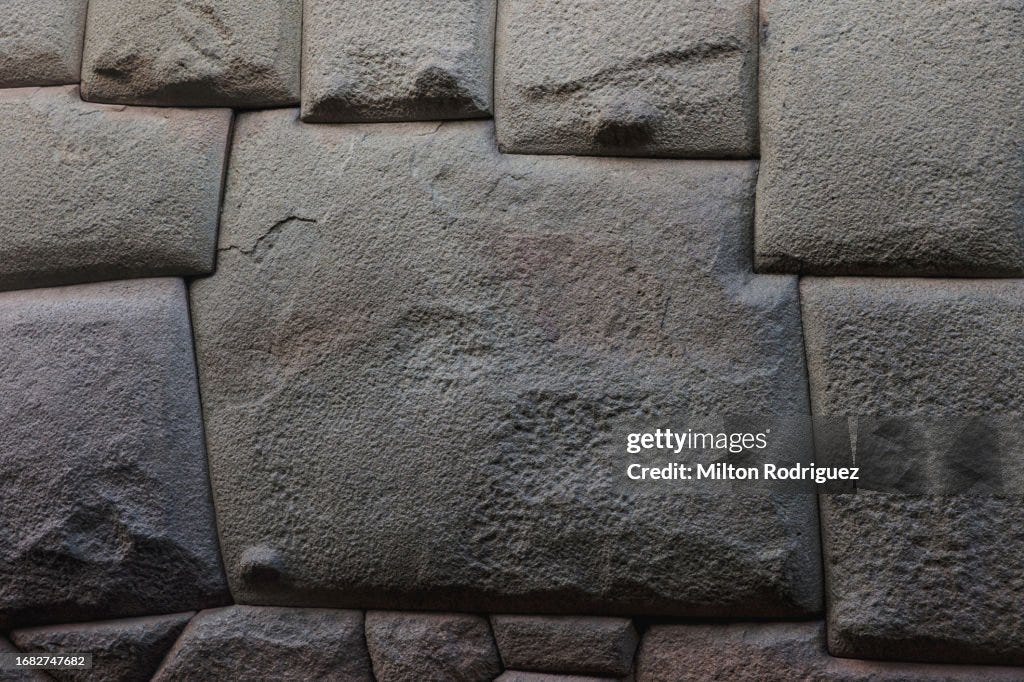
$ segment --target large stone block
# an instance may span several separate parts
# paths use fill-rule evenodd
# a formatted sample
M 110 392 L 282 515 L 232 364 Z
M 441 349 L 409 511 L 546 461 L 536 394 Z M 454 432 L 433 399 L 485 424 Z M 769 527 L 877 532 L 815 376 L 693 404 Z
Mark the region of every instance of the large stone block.
M 746 0 L 664 0 L 654 3 L 643 0 L 513 0 L 500 3 L 496 36 L 495 111 L 499 146 L 504 152 L 679 157 L 749 157 L 757 153 L 757 58 L 756 3 Z
M 494 633 L 504 665 L 511 669 L 610 676 L 623 676 L 630 674 L 638 641 L 637 631 L 630 619 L 616 618 L 566 616 L 493 615 L 491 620 Z
M 170 0 L 164 3 L 147 0 L 90 0 L 83 60 L 82 89 L 84 99 L 97 102 L 174 106 L 216 106 L 254 108 L 298 104 L 299 97 L 302 0 L 262 0 L 253 3 L 242 0 Z
M 428 3 L 411 3 L 404 0 L 305 0 L 303 51 L 302 119 L 312 122 L 361 122 L 472 118 L 487 117 L 491 111 L 495 0 L 433 0 Z
M 927 274 L 995 276 L 1024 274 L 1024 155 L 1021 151 L 1024 134 L 1024 3 L 1020 0 L 897 2 L 762 0 L 761 85 L 762 164 L 757 193 L 756 263 L 761 271 L 821 274 Z
M 386 682 L 419 682 L 423 680 L 443 680 L 455 682 L 490 682 L 503 670 L 487 619 L 481 615 L 387 611 L 371 611 L 366 614 L 366 639 L 376 679 Z
M 89 623 L 38 627 L 15 631 L 11 637 L 23 652 L 58 654 L 89 653 L 93 655 L 92 668 L 85 670 L 66 669 L 49 671 L 50 675 L 63 682 L 84 682 L 92 680 L 107 682 L 148 682 L 194 613 L 178 614 Z
M 1004 280 L 844 279 L 808 279 L 801 284 L 813 406 L 816 415 L 904 415 L 905 421 L 974 418 L 986 429 L 964 429 L 958 438 L 933 440 L 933 447 L 942 448 L 947 467 L 984 458 L 1012 476 L 1024 462 L 1020 423 L 1024 417 L 1024 283 Z M 905 495 L 864 492 L 826 497 L 822 512 L 829 610 L 829 648 L 840 656 L 974 663 L 1024 664 L 1024 513 L 1024 502 L 1017 496 L 953 495 Z M 896 429 L 886 435 L 889 442 L 902 443 L 905 436 Z M 889 456 L 907 458 L 909 450 L 895 447 Z M 887 453 L 858 452 L 857 457 L 883 456 Z
M 291 609 L 271 607 L 233 606 L 201 612 L 193 618 L 153 678 L 154 682 L 205 680 L 329 680 L 341 682 L 373 682 L 363 629 L 364 616 L 361 612 L 324 609 Z
M 480 611 L 793 615 L 821 608 L 815 499 L 760 491 L 725 495 L 708 487 L 638 484 L 626 480 L 625 433 L 642 425 L 684 424 L 693 414 L 804 414 L 807 408 L 795 279 L 750 274 L 748 245 L 755 164 L 743 162 L 679 162 L 504 156 L 496 151 L 489 122 L 317 127 L 299 123 L 293 111 L 243 114 L 236 130 L 216 275 L 194 282 L 192 299 L 213 478 L 232 594 L 241 602 Z
M 86 21 L 87 0 L 11 0 L 3 4 L 3 26 L 0 30 L 0 88 L 11 88 L 78 83 L 82 50 L 82 38 Z
M 854 660 L 831 657 L 826 649 L 824 627 L 818 623 L 737 623 L 733 624 L 655 625 L 645 633 L 637 659 L 637 682 L 704 682 L 708 680 L 729 680 L 735 682 L 790 682 L 794 680 L 841 682 L 1016 682 L 1024 678 L 1024 669 L 988 666 L 935 665 Z
M 0 369 L 0 501 L 0 626 L 76 621 L 180 611 L 224 603 L 228 597 L 219 556 L 207 472 L 185 288 L 180 280 L 165 279 L 97 284 L 0 294 L 0 336 L 4 350 Z
M 221 182 L 231 117 L 230 110 L 183 110 L 114 107 L 80 102 L 76 87 L 0 90 L 0 187 L 0 290 L 133 277 L 197 274 L 213 270 Z

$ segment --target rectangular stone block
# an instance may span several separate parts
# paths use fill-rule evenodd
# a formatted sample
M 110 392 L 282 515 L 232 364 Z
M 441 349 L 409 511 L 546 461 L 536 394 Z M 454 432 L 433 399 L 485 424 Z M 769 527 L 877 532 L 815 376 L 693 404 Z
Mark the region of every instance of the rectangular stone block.
M 750 157 L 757 153 L 757 60 L 756 3 L 746 0 L 588 0 L 508 0 L 500 3 L 496 36 L 495 114 L 499 147 L 505 152 L 518 153 L 682 157 Z
M 253 3 L 242 0 L 172 0 L 164 3 L 147 0 L 91 0 L 83 57 L 82 90 L 84 99 L 95 102 L 171 106 L 213 106 L 252 108 L 281 106 L 299 103 L 302 0 L 262 0 Z
M 825 628 L 819 623 L 737 623 L 721 624 L 654 625 L 644 635 L 638 656 L 636 682 L 704 682 L 708 680 L 728 680 L 734 682 L 790 682 L 797 680 L 840 682 L 1014 682 L 1024 679 L 1024 669 L 990 666 L 936 665 L 855 660 L 830 657 L 825 646 Z
M 965 495 L 906 495 L 863 492 L 824 498 L 822 516 L 829 611 L 829 650 L 838 656 L 965 663 L 1024 664 L 1024 511 L 1024 503 L 1019 496 Z M 806 278 L 801 285 L 812 403 L 815 415 L 898 415 L 933 419 L 1002 415 L 1001 427 L 979 432 L 965 431 L 960 438 L 942 441 L 949 466 L 986 457 L 1014 476 L 1024 463 L 1021 425 L 1024 421 L 1024 281 L 988 280 Z M 904 459 L 907 449 L 895 446 L 891 452 L 866 454 Z M 887 441 L 899 444 L 905 439 L 895 430 Z
M 748 247 L 755 165 L 747 162 L 678 162 L 508 156 L 497 153 L 490 123 L 312 126 L 296 121 L 296 111 L 245 113 L 237 125 L 215 276 L 193 284 L 192 300 L 211 463 L 229 577 L 237 601 L 269 604 L 579 613 L 779 616 L 813 613 L 821 607 L 814 497 L 754 490 L 726 495 L 709 488 L 630 484 L 625 473 L 625 429 L 687 423 L 689 416 L 715 414 L 805 415 L 807 406 L 795 277 L 751 276 Z M 809 448 L 809 430 L 791 446 Z
M 428 3 L 411 3 L 404 0 L 304 0 L 302 119 L 309 122 L 359 122 L 457 119 L 486 117 L 491 113 L 495 0 L 433 0 Z
M 0 10 L 3 15 L 0 31 L 0 88 L 12 88 L 69 84 L 78 82 L 82 52 L 82 38 L 86 22 L 87 0 L 8 0 Z
M 615 677 L 628 675 L 631 671 L 638 641 L 636 630 L 631 619 L 571 616 L 492 615 L 491 622 L 502 660 L 507 668 L 529 671 L 582 674 Z
M 400 611 L 369 611 L 366 615 L 366 640 L 376 679 L 392 682 L 419 682 L 423 680 L 464 680 L 470 682 L 492 682 L 502 669 L 498 654 L 487 617 L 475 614 L 435 613 Z
M 222 604 L 229 600 L 222 570 L 211 503 L 185 285 L 178 279 L 152 279 L 0 293 L 0 337 L 4 350 L 0 366 L 0 476 L 0 628 L 176 612 Z
M 1024 275 L 1024 96 L 1024 2 L 1013 0 L 894 2 L 766 0 L 761 2 L 761 107 L 762 165 L 758 184 L 755 250 L 758 271 L 816 274 L 994 276 Z
M 213 268 L 221 186 L 231 114 L 230 110 L 192 110 L 113 107 L 83 103 L 74 87 L 0 90 L 0 216 L 0 290 L 123 278 L 207 273 Z

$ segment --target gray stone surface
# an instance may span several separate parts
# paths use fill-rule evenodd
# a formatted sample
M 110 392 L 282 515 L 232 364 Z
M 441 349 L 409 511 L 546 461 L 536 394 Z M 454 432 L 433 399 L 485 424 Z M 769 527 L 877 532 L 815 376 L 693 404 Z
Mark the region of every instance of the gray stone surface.
M 0 334 L 4 350 L 0 370 L 0 493 L 0 627 L 109 618 L 180 611 L 224 603 L 228 596 L 219 557 L 207 472 L 185 288 L 180 280 L 160 279 L 0 293 Z
M 411 3 L 404 0 L 305 0 L 304 11 L 302 119 L 312 122 L 342 121 L 349 122 L 399 121 L 475 118 L 488 116 L 491 111 L 495 0 L 433 0 L 428 3 Z
M 620 682 L 617 678 L 596 677 L 542 673 L 510 670 L 505 672 L 496 678 L 495 682 Z
M 230 110 L 187 110 L 111 107 L 80 102 L 75 86 L 68 87 L 0 90 L 0 232 L 0 290 L 132 277 L 197 274 L 212 271 L 222 173 L 231 117 Z
M 620 618 L 507 615 L 493 615 L 490 620 L 504 665 L 511 669 L 613 676 L 622 676 L 630 673 L 638 641 L 637 632 L 631 620 Z
M 1024 664 L 1024 533 L 1024 505 L 1017 496 L 903 496 L 861 492 L 855 496 L 833 496 L 824 500 L 822 513 L 829 595 L 829 649 L 840 656 L 976 663 Z M 987 457 L 1011 471 L 1024 461 L 1020 426 L 1024 404 L 1024 374 L 1020 370 L 1024 337 L 1024 283 L 1004 280 L 970 281 L 963 280 L 808 278 L 801 283 L 812 402 L 816 414 L 895 414 L 925 418 L 967 415 L 1005 415 L 1005 428 L 978 434 L 965 432 L 961 441 L 947 445 L 952 460 Z M 901 443 L 904 434 L 894 432 L 889 439 Z
M 390 611 L 369 611 L 366 615 L 366 639 L 376 679 L 382 682 L 419 682 L 430 680 L 441 682 L 491 682 L 502 670 L 499 658 L 487 619 L 480 615 Z
M 243 0 L 170 0 L 164 3 L 147 0 L 91 0 L 83 57 L 82 90 L 84 99 L 97 102 L 173 106 L 217 106 L 253 108 L 298 104 L 299 97 L 302 0 L 263 0 L 254 3 Z
M 678 162 L 508 156 L 497 154 L 490 123 L 315 126 L 298 124 L 294 112 L 275 111 L 240 116 L 228 183 L 217 274 L 195 282 L 191 291 L 210 457 L 223 545 L 233 594 L 241 603 L 610 614 L 797 615 L 821 609 L 815 500 L 760 490 L 723 495 L 712 486 L 682 489 L 676 484 L 632 484 L 626 479 L 625 430 L 686 423 L 694 414 L 804 414 L 807 408 L 795 279 L 751 276 L 748 249 L 754 164 L 743 162 Z M 788 443 L 794 451 L 807 447 L 807 433 Z
M 78 83 L 80 69 L 83 33 L 85 28 L 87 0 L 7 0 L 0 9 L 3 16 L 0 25 L 0 88 L 10 88 Z
M 53 679 L 41 670 L 34 669 L 30 670 L 6 670 L 0 669 L 0 682 L 46 682 Z M 6 639 L 0 635 L 0 654 L 15 653 L 20 653 L 18 649 Z
M 519 0 L 499 3 L 495 51 L 495 113 L 499 146 L 504 152 L 679 157 L 750 157 L 757 153 L 757 58 L 756 3 L 746 0 L 664 0 L 654 3 L 643 0 Z
M 38 627 L 14 631 L 10 637 L 23 652 L 62 654 L 90 653 L 94 656 L 91 670 L 53 670 L 48 673 L 57 680 L 72 682 L 92 680 L 106 682 L 148 682 L 194 613 L 186 613 L 90 623 Z
M 818 623 L 737 623 L 733 624 L 655 625 L 644 634 L 637 661 L 636 682 L 704 682 L 708 680 L 727 680 L 731 682 L 791 682 L 795 680 L 841 682 L 979 682 L 983 680 L 997 682 L 1018 682 L 1024 678 L 1024 668 L 899 663 L 833 658 L 826 651 L 824 627 Z
M 364 638 L 362 612 L 325 609 L 293 609 L 270 607 L 233 606 L 199 613 L 189 624 L 154 677 L 154 682 L 166 682 L 182 680 L 329 680 L 339 682 L 374 682 Z
M 1004 0 L 863 3 L 858 0 L 815 3 L 798 0 L 762 0 L 761 103 L 762 166 L 758 186 L 756 259 L 759 270 L 829 274 L 932 274 L 993 276 L 1024 274 L 1024 155 L 1024 102 L 1020 85 L 1024 80 L 1024 1 Z

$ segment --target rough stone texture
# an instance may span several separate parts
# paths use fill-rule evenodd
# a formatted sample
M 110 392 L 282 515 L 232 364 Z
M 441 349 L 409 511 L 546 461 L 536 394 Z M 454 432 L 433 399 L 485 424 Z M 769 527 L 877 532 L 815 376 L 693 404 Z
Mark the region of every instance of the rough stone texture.
M 91 0 L 83 59 L 82 90 L 85 100 L 112 103 L 183 106 L 224 106 L 250 108 L 289 105 L 299 103 L 302 0 L 170 0 L 162 3 L 149 0 Z
M 507 671 L 495 679 L 495 682 L 620 682 L 615 678 L 567 675 L 542 673 L 525 671 Z
M 177 614 L 92 623 L 40 627 L 15 631 L 11 637 L 22 651 L 40 653 L 93 653 L 93 665 L 91 670 L 52 670 L 48 672 L 54 678 L 71 682 L 93 680 L 108 682 L 147 682 L 156 671 L 164 657 L 194 613 Z
M 0 90 L 0 232 L 0 290 L 142 276 L 199 274 L 212 271 L 222 173 L 231 117 L 230 110 L 182 110 L 115 107 L 82 103 L 72 87 Z
M 1024 679 L 1024 669 L 983 666 L 936 665 L 852 660 L 830 657 L 826 649 L 824 627 L 816 623 L 781 623 L 767 624 L 739 623 L 715 625 L 655 625 L 645 633 L 637 659 L 636 682 L 705 682 L 709 680 L 727 680 L 731 682 L 790 682 L 794 680 L 842 682 L 942 682 L 1019 681 Z
M 0 88 L 69 84 L 79 81 L 83 32 L 85 27 L 87 0 L 37 0 L 30 2 L 18 0 L 7 0 L 0 10 L 3 16 L 0 26 Z
M 325 609 L 293 609 L 269 607 L 233 606 L 202 612 L 192 620 L 153 679 L 157 682 L 180 680 L 326 680 L 341 682 L 374 682 L 364 638 L 362 612 Z
M 1024 664 L 1024 505 L 1017 497 L 961 496 L 901 496 L 862 492 L 855 496 L 830 496 L 823 502 L 826 571 L 829 591 L 829 647 L 833 654 L 854 657 L 1015 664 Z M 1024 282 L 1001 281 L 848 279 L 806 279 L 801 284 L 814 414 L 896 414 L 926 417 L 997 414 L 1010 415 L 1007 429 L 964 437 L 961 458 L 988 457 L 1004 461 L 1008 468 L 1019 468 L 1024 458 L 1019 426 L 1024 400 L 1024 374 L 1020 370 L 1024 337 Z
M 0 682 L 47 682 L 53 679 L 40 670 L 36 669 L 26 670 L 6 670 L 0 669 Z M 0 654 L 11 653 L 19 653 L 18 649 L 1 635 L 0 637 Z
M 631 620 L 618 618 L 530 616 L 516 615 L 495 615 L 490 619 L 504 666 L 512 669 L 613 676 L 622 676 L 630 673 L 638 640 L 637 632 Z
M 433 0 L 428 3 L 411 3 L 406 0 L 305 0 L 302 111 L 303 120 L 314 122 L 340 121 L 357 122 L 426 120 L 485 117 L 491 112 L 495 0 Z
M 687 157 L 748 157 L 757 153 L 757 64 L 756 3 L 746 0 L 664 0 L 654 3 L 643 0 L 518 0 L 500 3 L 496 39 L 495 111 L 499 146 L 504 152 Z
M 288 110 L 243 115 L 237 124 L 216 275 L 193 284 L 192 298 L 210 455 L 229 579 L 238 602 L 387 608 L 625 614 L 794 615 L 821 609 L 815 500 L 763 491 L 723 495 L 712 486 L 630 485 L 625 476 L 624 430 L 684 423 L 693 414 L 802 414 L 808 411 L 794 278 L 751 276 L 745 237 L 749 234 L 754 163 L 739 162 L 681 163 L 498 155 L 490 123 L 304 126 Z
M 1024 95 L 1024 1 L 1000 0 L 865 3 L 857 0 L 816 3 L 800 0 L 762 0 L 761 81 L 762 165 L 758 188 L 756 259 L 759 270 L 832 274 L 935 274 L 994 276 L 1024 274 Z
M 420 682 L 426 680 L 435 680 L 447 682 L 491 682 L 502 670 L 499 658 L 487 619 L 479 615 L 385 611 L 369 611 L 366 616 L 366 639 L 376 678 L 382 682 Z
M 0 366 L 0 481 L 0 627 L 173 612 L 223 603 L 227 598 L 211 506 L 185 288 L 180 280 L 165 279 L 86 285 L 0 294 L 0 336 L 4 350 Z

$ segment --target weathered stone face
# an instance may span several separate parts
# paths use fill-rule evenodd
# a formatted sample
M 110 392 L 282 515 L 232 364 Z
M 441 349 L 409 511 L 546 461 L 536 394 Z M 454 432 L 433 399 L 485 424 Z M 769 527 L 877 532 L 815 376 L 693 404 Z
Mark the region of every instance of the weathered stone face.
M 822 515 L 829 594 L 829 648 L 835 655 L 910 660 L 1021 664 L 1024 658 L 1024 529 L 1024 506 L 1018 497 L 888 495 L 862 492 L 854 496 L 829 496 L 823 503 Z M 809 278 L 801 284 L 813 406 L 816 414 L 896 414 L 923 418 L 1002 415 L 984 439 L 973 437 L 943 441 L 950 468 L 958 461 L 987 457 L 1009 474 L 1020 470 L 1024 455 L 1020 435 L 1024 391 L 1024 375 L 1018 370 L 1024 341 L 1024 284 L 1012 281 L 908 280 Z
M 751 277 L 744 237 L 749 231 L 754 164 L 737 162 L 683 163 L 501 156 L 488 123 L 329 127 L 300 125 L 291 111 L 242 115 L 236 131 L 216 276 L 195 282 L 192 294 L 209 448 L 232 594 L 241 602 L 564 612 L 793 615 L 820 609 L 815 500 L 805 497 L 625 483 L 625 430 L 684 422 L 693 414 L 804 414 L 807 410 L 795 281 L 785 277 Z
M 495 682 L 621 682 L 614 678 L 553 674 L 511 670 L 505 672 L 497 678 Z
M 86 21 L 87 0 L 14 0 L 3 4 L 3 27 L 0 33 L 0 88 L 11 88 L 68 84 L 78 82 L 82 49 L 82 38 Z
M 487 618 L 478 615 L 460 614 L 384 611 L 371 611 L 366 614 L 366 638 L 376 679 L 392 682 L 418 682 L 422 680 L 449 680 L 453 682 L 491 682 L 502 670 Z
M 169 682 L 175 680 L 337 680 L 341 682 L 373 682 L 373 678 L 364 638 L 362 612 L 325 609 L 292 609 L 269 607 L 233 606 L 202 612 L 194 617 L 153 678 L 154 682 Z
M 22 651 L 36 653 L 67 654 L 91 653 L 93 657 L 92 670 L 50 670 L 49 674 L 59 680 L 69 682 L 101 679 L 112 682 L 142 682 L 150 680 L 166 654 L 194 613 L 168 615 L 89 623 L 39 627 L 15 631 L 11 637 Z
M 433 0 L 429 3 L 411 3 L 404 0 L 304 0 L 302 119 L 313 122 L 399 121 L 487 117 L 491 111 L 495 0 Z
M 83 59 L 82 90 L 85 99 L 98 102 L 178 106 L 227 106 L 248 108 L 290 105 L 299 102 L 299 67 L 303 0 L 263 0 L 254 3 L 241 0 L 170 0 L 164 3 L 147 0 L 91 0 Z
M 0 669 L 0 682 L 48 682 L 53 679 L 40 670 L 34 669 L 14 670 L 6 669 L 8 670 Z M 0 654 L 16 654 L 20 651 L 12 644 L 2 636 L 0 636 Z
M 794 680 L 828 680 L 832 682 L 975 682 L 979 680 L 1009 682 L 1021 679 L 1024 669 L 982 666 L 944 666 L 874 661 L 862 661 L 831 657 L 825 647 L 825 629 L 819 623 L 737 623 L 723 624 L 654 625 L 645 633 L 638 656 L 636 682 L 703 682 L 707 680 L 728 680 L 738 682 L 790 682 Z
M 941 1 L 917 3 L 866 3 L 855 0 L 821 3 L 798 0 L 762 1 L 761 82 L 762 167 L 758 187 L 758 214 L 755 249 L 758 268 L 763 271 L 832 274 L 1021 276 L 1024 272 L 1024 213 L 1020 190 L 1024 182 L 1024 99 L 1020 95 L 1024 74 L 1024 5 L 1018 0 Z
M 80 102 L 75 87 L 0 90 L 0 209 L 0 290 L 119 278 L 206 273 L 213 269 L 221 180 L 231 117 L 230 110 L 188 110 L 111 107 Z
M 496 42 L 495 111 L 499 146 L 506 153 L 586 154 L 675 157 L 749 157 L 757 153 L 757 46 L 755 4 L 747 0 L 665 0 L 655 3 L 638 0 L 518 0 L 500 3 Z
M 222 604 L 228 597 L 221 567 L 207 477 L 185 288 L 180 280 L 144 280 L 0 294 L 0 331 L 5 357 L 0 366 L 0 471 L 0 627 L 171 612 Z
M 638 639 L 632 620 L 622 618 L 537 616 L 519 615 L 495 615 L 490 618 L 503 663 L 510 669 L 611 676 L 625 676 L 631 672 Z

